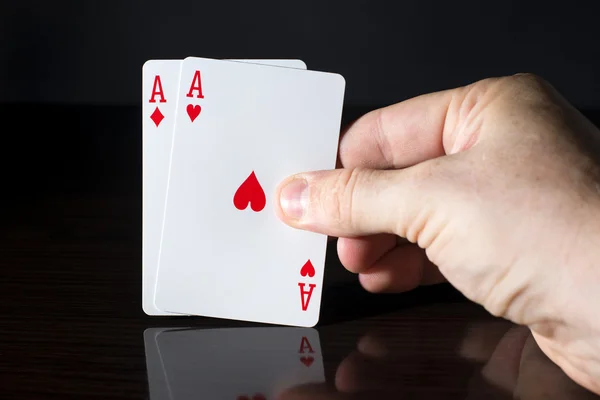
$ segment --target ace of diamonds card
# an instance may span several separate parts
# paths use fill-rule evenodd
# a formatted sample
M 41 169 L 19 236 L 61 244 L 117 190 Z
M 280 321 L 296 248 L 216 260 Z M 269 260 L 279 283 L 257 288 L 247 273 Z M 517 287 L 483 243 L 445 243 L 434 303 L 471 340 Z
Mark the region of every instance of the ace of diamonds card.
M 285 177 L 299 172 L 335 168 L 345 84 L 344 78 L 336 74 L 231 62 L 200 58 L 186 58 L 181 67 L 169 179 L 155 300 L 157 307 L 168 312 L 296 326 L 313 326 L 318 322 L 322 288 L 327 236 L 289 228 L 275 216 L 273 197 L 276 187 Z

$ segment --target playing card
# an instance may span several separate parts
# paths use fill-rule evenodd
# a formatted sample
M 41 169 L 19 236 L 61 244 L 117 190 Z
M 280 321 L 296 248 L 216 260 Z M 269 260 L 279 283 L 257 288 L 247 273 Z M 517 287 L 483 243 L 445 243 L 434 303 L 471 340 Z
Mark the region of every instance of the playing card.
M 158 259 L 164 212 L 164 207 L 168 177 L 170 156 L 178 89 L 181 60 L 150 60 L 145 63 L 142 70 L 143 138 L 143 264 L 142 308 L 147 315 L 174 315 L 158 309 L 154 304 L 156 279 L 156 275 L 158 267 Z M 302 60 L 229 60 L 235 61 L 301 69 L 306 69 L 306 65 Z
M 312 383 L 323 383 L 325 379 L 319 336 L 317 330 L 306 328 L 234 328 L 230 329 L 198 329 L 166 330 L 162 332 L 150 332 L 146 337 L 147 355 L 153 354 L 154 365 L 147 358 L 150 400 L 166 400 L 165 394 L 169 394 L 168 400 L 185 400 L 193 398 L 212 399 L 264 400 L 274 399 L 284 390 L 300 385 Z M 155 343 L 150 343 L 154 337 Z
M 313 326 L 318 322 L 327 236 L 289 228 L 276 217 L 273 206 L 275 188 L 286 176 L 303 171 L 335 168 L 345 84 L 344 78 L 336 74 L 188 57 L 182 65 L 164 225 L 155 302 L 159 309 L 188 314 L 297 326 Z

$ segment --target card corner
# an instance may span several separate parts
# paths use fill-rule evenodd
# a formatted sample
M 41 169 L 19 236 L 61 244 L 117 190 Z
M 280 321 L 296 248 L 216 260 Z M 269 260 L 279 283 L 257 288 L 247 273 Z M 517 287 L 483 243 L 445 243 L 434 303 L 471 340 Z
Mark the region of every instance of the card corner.
M 186 56 L 181 60 L 182 64 L 188 62 L 193 61 L 197 61 L 205 58 L 201 57 L 193 56 Z
M 302 325 L 303 328 L 307 328 L 316 331 L 318 335 L 318 332 L 316 328 L 316 327 L 318 324 L 320 317 L 318 313 L 314 319 L 312 319 L 308 320 L 305 324 Z
M 152 310 L 150 310 L 148 306 L 144 304 L 142 304 L 142 311 L 148 316 L 154 316 L 154 314 Z
M 305 61 L 301 59 L 294 59 L 302 65 L 304 69 L 308 69 L 308 67 Z
M 338 73 L 332 73 L 332 74 L 339 82 L 341 86 L 345 88 L 347 83 L 345 77 L 342 75 Z
M 142 65 L 142 71 L 143 71 L 147 68 L 152 64 L 156 62 L 158 60 L 151 59 L 147 59 Z

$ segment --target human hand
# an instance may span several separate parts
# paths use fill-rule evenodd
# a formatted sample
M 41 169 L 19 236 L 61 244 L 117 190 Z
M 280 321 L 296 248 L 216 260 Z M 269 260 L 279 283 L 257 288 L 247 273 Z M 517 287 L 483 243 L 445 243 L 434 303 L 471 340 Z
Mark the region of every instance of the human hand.
M 462 88 L 421 96 L 365 115 L 349 127 L 341 139 L 339 154 L 342 169 L 298 174 L 281 183 L 278 189 L 280 205 L 276 213 L 290 226 L 338 237 L 338 256 L 347 269 L 358 274 L 363 287 L 372 292 L 409 290 L 419 285 L 441 282 L 446 279 L 465 295 L 495 315 L 529 327 L 541 349 L 571 377 L 584 386 L 600 394 L 600 321 L 595 310 L 600 303 L 600 260 L 600 132 L 548 84 L 530 74 L 484 80 Z

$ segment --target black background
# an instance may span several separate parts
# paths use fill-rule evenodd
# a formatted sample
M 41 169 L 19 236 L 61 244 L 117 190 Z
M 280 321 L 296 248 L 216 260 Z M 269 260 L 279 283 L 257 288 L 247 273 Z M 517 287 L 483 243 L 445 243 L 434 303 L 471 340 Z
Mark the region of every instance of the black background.
M 347 80 L 347 105 L 370 107 L 392 103 L 426 92 L 462 85 L 485 77 L 525 72 L 537 73 L 553 83 L 579 108 L 600 108 L 600 5 L 598 1 L 517 1 L 349 0 L 345 1 L 303 0 L 290 1 L 206 0 L 101 0 L 1 0 L 0 5 L 0 102 L 47 102 L 75 104 L 138 105 L 140 101 L 141 67 L 145 60 L 155 58 L 182 58 L 190 55 L 217 58 L 301 58 L 312 69 L 341 73 Z

